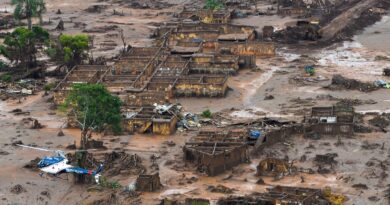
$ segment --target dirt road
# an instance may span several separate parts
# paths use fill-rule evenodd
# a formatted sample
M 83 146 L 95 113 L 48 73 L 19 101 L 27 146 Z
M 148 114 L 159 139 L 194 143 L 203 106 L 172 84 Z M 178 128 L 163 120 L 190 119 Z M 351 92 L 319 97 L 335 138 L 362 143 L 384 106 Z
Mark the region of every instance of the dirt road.
M 328 41 L 335 38 L 338 34 L 350 24 L 354 19 L 359 17 L 364 11 L 366 11 L 372 7 L 380 1 L 381 0 L 361 0 L 358 2 L 354 4 L 356 5 L 352 7 L 347 10 L 342 12 L 340 15 L 335 18 L 328 24 L 324 27 L 320 29 L 320 33 L 322 34 L 322 39 L 320 40 L 326 42 Z

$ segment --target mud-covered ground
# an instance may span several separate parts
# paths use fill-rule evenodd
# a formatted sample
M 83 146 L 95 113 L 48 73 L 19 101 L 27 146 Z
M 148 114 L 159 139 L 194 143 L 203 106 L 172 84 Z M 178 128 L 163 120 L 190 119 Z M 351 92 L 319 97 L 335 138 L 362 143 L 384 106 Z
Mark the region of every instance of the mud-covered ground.
M 119 50 L 123 48 L 123 44 L 120 32 L 123 29 L 124 39 L 127 45 L 136 46 L 152 46 L 152 39 L 148 38 L 156 27 L 156 24 L 169 21 L 173 16 L 174 12 L 180 11 L 184 6 L 193 7 L 198 5 L 198 1 L 184 0 L 169 0 L 159 1 L 151 0 L 147 1 L 119 0 L 106 1 L 86 0 L 82 1 L 74 0 L 65 1 L 61 0 L 47 0 L 46 3 L 47 12 L 43 15 L 44 28 L 49 29 L 52 35 L 67 34 L 78 34 L 83 33 L 94 37 L 94 48 L 92 51 L 94 57 L 103 56 L 107 58 L 117 55 Z M 10 5 L 9 0 L 0 0 L 1 9 L 9 12 L 13 12 L 13 6 Z M 61 19 L 64 23 L 64 30 L 57 30 L 56 28 Z M 38 18 L 33 22 L 38 23 Z
M 103 140 L 108 149 L 104 151 L 91 151 L 99 153 L 121 149 L 130 154 L 136 154 L 142 158 L 142 163 L 148 171 L 157 170 L 150 157 L 155 155 L 163 189 L 154 193 L 143 193 L 139 196 L 129 196 L 118 191 L 106 190 L 102 192 L 90 191 L 86 185 L 76 185 L 66 180 L 66 176 L 59 178 L 40 177 L 37 172 L 22 167 L 31 160 L 51 154 L 13 146 L 13 142 L 20 140 L 25 144 L 31 144 L 52 149 L 63 149 L 74 141 L 78 142 L 80 134 L 76 129 L 62 129 L 66 136 L 57 136 L 65 120 L 63 116 L 50 109 L 49 96 L 43 97 L 43 92 L 23 100 L 20 104 L 16 101 L 0 101 L 0 204 L 96 204 L 101 199 L 100 203 L 112 204 L 116 201 L 120 204 L 157 204 L 164 198 L 184 199 L 188 197 L 197 198 L 205 198 L 215 201 L 220 197 L 230 195 L 223 193 L 209 193 L 208 185 L 223 185 L 234 190 L 233 195 L 241 195 L 264 191 L 268 186 L 281 185 L 320 188 L 330 186 L 334 192 L 345 194 L 349 199 L 346 204 L 389 204 L 383 195 L 390 183 L 388 178 L 381 175 L 388 167 L 390 146 L 388 133 L 378 132 L 363 134 L 341 139 L 342 144 L 335 138 L 325 138 L 317 140 L 304 139 L 300 136 L 293 136 L 287 141 L 268 148 L 260 155 L 251 157 L 251 163 L 241 165 L 217 177 L 207 177 L 197 172 L 183 162 L 182 146 L 195 132 L 178 132 L 172 136 L 132 135 L 118 136 L 106 136 L 94 135 L 94 138 Z M 336 74 L 363 81 L 372 81 L 380 79 L 390 81 L 389 77 L 382 77 L 382 69 L 390 66 L 389 61 L 376 59 L 377 56 L 389 56 L 390 52 L 385 49 L 376 49 L 367 45 L 372 39 L 359 42 L 368 33 L 364 33 L 351 42 L 344 42 L 320 49 L 310 48 L 279 46 L 275 58 L 257 60 L 258 70 L 243 70 L 237 75 L 230 78 L 228 84 L 230 88 L 227 97 L 222 99 L 197 98 L 180 98 L 176 101 L 181 103 L 186 111 L 198 113 L 206 109 L 216 112 L 222 111 L 227 117 L 249 119 L 266 116 L 281 116 L 298 121 L 302 120 L 304 112 L 317 105 L 330 105 L 336 103 L 341 99 L 357 99 L 363 102 L 355 107 L 358 112 L 390 112 L 390 96 L 388 90 L 382 89 L 371 92 L 363 92 L 356 90 L 330 90 L 323 87 L 330 84 L 332 76 Z M 78 1 L 49 0 L 45 21 L 53 21 L 45 28 L 54 29 L 61 17 L 65 23 L 65 33 L 86 33 L 96 35 L 95 47 L 94 51 L 95 55 L 107 56 L 115 54 L 121 47 L 121 40 L 117 29 L 122 28 L 128 43 L 134 46 L 142 46 L 151 45 L 150 35 L 155 23 L 165 22 L 172 18 L 172 12 L 177 11 L 185 5 L 194 6 L 194 1 L 167 0 L 162 9 L 140 9 L 128 8 L 118 1 L 98 3 L 92 0 Z M 289 156 L 290 160 L 299 161 L 304 154 L 307 161 L 298 162 L 295 166 L 316 169 L 313 163 L 315 154 L 338 153 L 337 164 L 330 174 L 298 174 L 275 181 L 273 178 L 263 177 L 264 185 L 257 184 L 259 177 L 255 175 L 257 163 L 267 156 Z M 258 26 L 259 30 L 263 26 L 262 21 L 281 27 L 291 19 L 265 16 L 254 16 L 243 19 L 239 19 L 236 23 Z M 45 128 L 34 130 L 21 125 L 21 120 L 25 117 L 35 117 Z M 121 185 L 127 186 L 135 181 L 137 175 L 127 174 L 119 174 L 108 179 L 118 180 Z M 305 78 L 303 69 L 305 65 L 315 65 L 316 71 L 315 77 Z M 30 112 L 30 116 L 16 116 L 8 112 L 17 108 Z M 94 4 L 103 5 L 103 11 L 93 13 L 84 11 Z M 368 189 L 352 188 L 357 184 L 365 184 Z M 273 100 L 264 100 L 265 95 L 275 96 Z M 103 32 L 96 32 L 96 28 L 108 29 Z M 22 189 L 15 189 L 15 185 L 21 185 Z M 113 9 L 121 14 L 113 15 Z M 57 9 L 61 9 L 61 14 L 57 14 Z M 1 5 L 8 1 L 0 0 Z

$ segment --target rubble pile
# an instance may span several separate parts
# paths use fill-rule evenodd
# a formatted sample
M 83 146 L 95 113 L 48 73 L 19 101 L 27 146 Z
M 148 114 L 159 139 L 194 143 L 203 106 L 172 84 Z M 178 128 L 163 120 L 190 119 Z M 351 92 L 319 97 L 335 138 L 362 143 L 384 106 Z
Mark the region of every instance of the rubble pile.
M 24 192 L 28 192 L 26 190 L 22 185 L 18 184 L 14 186 L 13 186 L 10 191 L 11 193 L 16 194 L 20 194 Z
M 22 80 L 17 83 L 10 83 L 0 82 L 0 99 L 4 101 L 10 98 L 15 99 L 19 98 L 19 99 L 26 96 L 34 94 L 37 91 L 39 91 L 39 86 L 40 88 L 41 84 L 40 82 L 39 84 L 33 80 Z
M 351 107 L 349 106 L 354 106 L 366 104 L 376 104 L 377 102 L 373 100 L 368 100 L 354 99 L 342 98 L 344 99 L 339 99 L 337 103 L 336 102 L 336 106 L 347 106 Z
M 384 129 L 390 125 L 390 117 L 387 115 L 383 115 L 381 116 L 377 116 L 370 120 L 369 121 L 370 124 L 374 126 L 378 127 L 382 129 Z
M 15 27 L 17 24 L 17 22 L 15 20 L 14 15 L 13 17 L 12 13 L 0 13 L 0 30 L 4 30 Z
M 322 154 L 317 154 L 314 159 L 314 163 L 318 166 L 318 168 L 317 172 L 320 174 L 327 174 L 331 172 L 333 170 L 334 166 L 338 164 L 338 162 L 333 158 L 335 158 L 339 155 L 336 153 L 326 153 L 328 154 L 320 155 Z
M 87 142 L 85 146 L 89 149 L 102 149 L 104 150 L 108 148 L 104 146 L 104 142 L 102 141 L 97 140 L 93 139 L 89 139 L 88 141 L 87 139 Z
M 105 154 L 104 160 L 105 164 L 105 174 L 108 176 L 113 176 L 122 174 L 125 175 L 137 175 L 145 172 L 146 168 L 143 166 L 141 158 L 138 155 L 134 154 L 135 155 L 128 154 L 124 152 L 117 152 L 113 151 L 113 152 Z
M 112 151 L 112 152 L 103 154 L 87 153 L 84 167 L 88 169 L 94 170 L 99 164 L 103 164 L 104 168 L 104 175 L 109 177 L 119 175 L 138 175 L 145 172 L 146 168 L 143 166 L 141 158 L 137 155 L 128 154 L 123 151 L 119 152 Z M 76 163 L 78 158 L 77 153 L 70 153 L 66 155 L 71 163 Z
M 24 118 L 21 120 L 21 124 L 25 127 L 31 129 L 39 129 L 43 128 L 43 124 L 42 126 L 37 119 L 29 117 L 30 118 Z
M 318 164 L 328 165 L 332 165 L 337 164 L 337 161 L 333 158 L 335 158 L 339 155 L 336 153 L 329 153 L 322 155 L 320 154 L 316 155 L 314 161 Z
M 279 41 L 283 41 L 289 43 L 297 43 L 304 40 L 309 41 L 316 41 L 321 38 L 321 36 L 319 32 L 319 26 L 310 24 L 309 22 L 301 23 L 298 22 L 296 26 L 289 26 L 285 29 L 278 32 L 274 34 L 275 38 Z
M 113 31 L 119 28 L 117 25 L 106 25 L 104 26 L 97 26 L 92 28 L 86 29 L 83 30 L 84 33 L 105 33 L 109 31 Z
M 249 195 L 241 196 L 230 196 L 226 198 L 222 198 L 218 200 L 217 205 L 244 204 L 275 204 L 275 201 L 282 201 L 289 202 L 286 204 L 307 204 L 304 202 L 311 202 L 308 204 L 330 204 L 331 200 L 327 199 L 327 197 L 321 190 L 317 189 L 304 188 L 296 187 L 291 187 L 277 186 L 269 189 L 268 188 L 268 192 L 262 193 L 254 193 Z
M 379 89 L 379 87 L 375 86 L 373 83 L 363 82 L 353 79 L 346 78 L 340 75 L 334 75 L 332 79 L 331 84 L 326 88 L 333 89 L 343 89 L 358 90 L 364 92 L 369 92 L 374 91 Z
M 103 196 L 98 198 L 100 199 L 93 200 L 92 202 L 88 203 L 88 202 L 83 204 L 92 205 L 107 205 L 118 204 L 118 197 L 115 193 L 111 192 L 113 193 L 100 194 Z
M 215 186 L 211 185 L 209 186 L 208 186 L 207 190 L 211 192 L 218 193 L 230 194 L 234 193 L 235 190 L 222 185 L 219 185 Z
M 106 8 L 107 10 L 108 5 L 96 4 L 97 5 L 93 5 L 87 8 L 85 11 L 91 13 L 100 13 L 104 11 Z
M 386 76 L 390 76 L 390 68 L 385 68 L 383 71 L 383 75 Z
M 24 164 L 24 168 L 29 169 L 33 171 L 37 171 L 39 170 L 38 166 L 37 166 L 39 162 L 41 159 L 37 157 L 38 158 L 36 158 L 32 160 L 28 163 L 25 165 Z

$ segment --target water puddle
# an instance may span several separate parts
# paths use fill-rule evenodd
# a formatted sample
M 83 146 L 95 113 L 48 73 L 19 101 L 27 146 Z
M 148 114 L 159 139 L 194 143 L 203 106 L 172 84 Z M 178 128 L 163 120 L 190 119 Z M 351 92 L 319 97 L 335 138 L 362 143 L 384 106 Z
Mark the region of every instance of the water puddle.
M 382 51 L 388 52 L 390 49 L 390 16 L 384 16 L 380 21 L 371 26 L 366 28 L 364 32 L 354 37 L 354 40 L 360 43 L 365 47 L 371 50 Z
M 165 197 L 171 195 L 181 195 L 189 192 L 195 190 L 193 189 L 169 189 L 160 194 L 160 197 Z

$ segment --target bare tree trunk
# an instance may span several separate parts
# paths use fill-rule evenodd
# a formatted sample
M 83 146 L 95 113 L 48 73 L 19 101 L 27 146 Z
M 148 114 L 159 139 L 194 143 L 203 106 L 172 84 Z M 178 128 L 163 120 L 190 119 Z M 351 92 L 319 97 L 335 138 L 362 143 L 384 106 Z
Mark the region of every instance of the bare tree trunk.
M 39 14 L 39 23 L 41 27 L 43 24 L 43 19 L 42 14 Z
M 30 10 L 30 6 L 27 6 L 26 17 L 27 17 L 28 27 L 29 30 L 32 30 L 32 14 Z
M 86 150 L 87 148 L 87 143 L 88 139 L 87 135 L 88 131 L 86 130 L 82 130 L 81 134 L 80 149 Z
M 121 29 L 119 30 L 121 41 L 122 39 L 123 47 L 123 51 L 121 52 L 125 53 L 126 51 L 126 45 L 127 47 L 126 43 L 123 30 Z
M 81 167 L 82 168 L 86 168 L 87 156 L 88 152 L 84 150 L 79 150 L 81 151 L 76 151 L 75 155 L 76 155 L 77 162 L 77 166 Z M 85 180 L 85 175 L 81 174 L 75 174 L 76 182 L 76 183 L 83 184 L 87 181 Z

